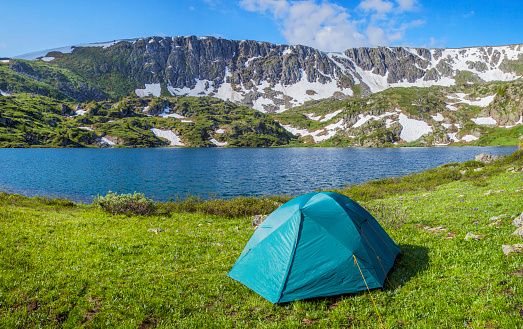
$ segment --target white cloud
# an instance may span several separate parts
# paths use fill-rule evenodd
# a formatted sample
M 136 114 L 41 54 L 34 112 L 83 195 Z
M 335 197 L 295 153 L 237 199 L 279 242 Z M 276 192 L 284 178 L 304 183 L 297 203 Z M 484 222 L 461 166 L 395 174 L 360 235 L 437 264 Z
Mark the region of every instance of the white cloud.
M 379 13 L 387 13 L 391 11 L 392 11 L 394 5 L 391 2 L 379 0 L 363 0 L 359 5 L 359 7 L 365 11 L 375 11 Z
M 0 43 L 0 48 L 5 49 L 7 49 L 7 45 L 4 43 Z
M 239 0 L 240 6 L 246 10 L 271 15 L 279 26 L 282 34 L 290 44 L 301 44 L 317 48 L 326 51 L 343 51 L 351 47 L 387 45 L 393 42 L 399 42 L 404 38 L 405 30 L 420 25 L 424 21 L 418 20 L 406 22 L 400 13 L 416 10 L 417 0 L 395 0 L 396 2 L 381 0 L 363 0 L 352 10 L 326 0 Z
M 418 9 L 416 5 L 417 5 L 418 1 L 416 0 L 396 0 L 399 6 L 400 10 L 405 11 L 413 11 Z
M 473 11 L 470 12 L 462 15 L 464 18 L 467 18 L 475 15 L 475 12 Z
M 311 1 L 267 0 L 241 0 L 240 5 L 247 10 L 259 12 L 267 12 L 273 15 L 275 19 L 280 26 L 282 34 L 290 44 L 302 44 L 318 48 L 324 50 L 336 50 L 340 51 L 352 47 L 360 46 L 365 43 L 365 37 L 358 31 L 357 27 L 358 21 L 352 20 L 346 9 L 338 5 L 326 2 L 318 3 Z

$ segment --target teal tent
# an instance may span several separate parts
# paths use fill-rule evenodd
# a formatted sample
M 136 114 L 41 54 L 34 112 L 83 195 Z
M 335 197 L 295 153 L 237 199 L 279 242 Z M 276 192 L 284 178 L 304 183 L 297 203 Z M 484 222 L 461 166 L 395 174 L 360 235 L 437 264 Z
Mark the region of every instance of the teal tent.
M 316 297 L 329 296 L 357 292 L 366 289 L 366 283 L 370 289 L 383 286 L 387 273 L 391 269 L 400 250 L 371 214 L 351 199 L 340 194 L 329 192 L 317 192 L 303 195 L 289 201 L 270 214 L 253 234 L 228 275 L 251 289 L 274 304 Z

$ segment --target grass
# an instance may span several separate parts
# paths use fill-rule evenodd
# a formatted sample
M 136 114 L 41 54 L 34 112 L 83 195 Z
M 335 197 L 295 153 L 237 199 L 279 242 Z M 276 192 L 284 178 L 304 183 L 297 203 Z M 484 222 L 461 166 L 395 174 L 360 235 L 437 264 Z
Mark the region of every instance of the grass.
M 368 292 L 273 305 L 241 284 L 225 276 L 254 230 L 246 213 L 233 216 L 210 215 L 210 210 L 190 213 L 187 208 L 171 206 L 150 216 L 110 215 L 91 205 L 73 204 L 61 199 L 30 198 L 0 193 L 0 328 L 63 327 L 118 328 L 246 328 L 250 327 L 273 328 L 317 327 L 322 328 L 381 328 Z M 403 189 L 400 178 L 393 182 L 384 179 L 380 185 L 387 193 L 364 198 L 363 205 L 373 213 L 402 250 L 382 291 L 378 289 L 371 292 L 386 328 L 434 328 L 438 327 L 503 328 L 523 328 L 523 260 L 521 252 L 505 256 L 500 245 L 521 243 L 521 239 L 511 235 L 515 228 L 509 224 L 512 218 L 523 211 L 523 172 L 506 172 L 507 167 L 523 167 L 523 152 L 517 152 L 495 165 L 482 166 L 476 163 L 446 165 L 439 170 L 467 170 L 482 176 L 484 184 L 474 185 L 476 178 L 468 179 L 466 173 L 459 179 L 434 178 L 430 188 L 413 186 L 436 173 L 422 173 L 416 184 L 408 183 L 414 178 L 406 176 Z M 488 226 L 490 217 L 504 215 L 498 229 Z M 424 226 L 443 226 L 447 231 L 433 234 L 423 230 Z M 485 236 L 479 240 L 464 240 L 468 232 Z M 216 200 L 201 209 L 211 209 L 221 201 Z M 216 260 L 220 260 L 197 268 L 190 268 Z M 451 232 L 455 236 L 450 239 L 443 238 Z M 148 229 L 162 229 L 157 234 Z

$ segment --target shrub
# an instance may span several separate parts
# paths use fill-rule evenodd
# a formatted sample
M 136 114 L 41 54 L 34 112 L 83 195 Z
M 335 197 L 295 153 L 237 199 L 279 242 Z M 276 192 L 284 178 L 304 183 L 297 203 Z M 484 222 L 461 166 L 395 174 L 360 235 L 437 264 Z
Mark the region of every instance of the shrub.
M 188 195 L 185 199 L 177 199 L 172 202 L 162 203 L 160 212 L 164 213 L 177 212 L 185 212 L 206 214 L 232 218 L 262 214 L 269 214 L 285 202 L 289 201 L 292 197 L 288 195 L 256 197 L 246 197 L 242 196 L 232 199 L 217 199 L 205 200 L 200 197 Z
M 73 207 L 77 205 L 71 200 L 67 198 L 52 198 L 45 196 L 39 196 L 35 198 L 47 205 L 54 205 L 68 207 Z
M 106 196 L 98 196 L 94 199 L 93 204 L 100 206 L 103 211 L 110 213 L 114 215 L 118 214 L 135 215 L 150 215 L 155 211 L 156 207 L 154 202 L 143 194 L 134 192 L 134 194 L 123 194 L 119 195 L 110 191 Z

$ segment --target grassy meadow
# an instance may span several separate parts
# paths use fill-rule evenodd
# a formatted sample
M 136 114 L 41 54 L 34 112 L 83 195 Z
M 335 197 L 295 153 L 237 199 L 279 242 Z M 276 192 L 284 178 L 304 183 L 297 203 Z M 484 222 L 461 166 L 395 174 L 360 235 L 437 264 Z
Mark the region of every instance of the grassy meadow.
M 226 275 L 253 232 L 251 214 L 270 212 L 290 197 L 254 198 L 204 201 L 196 199 L 157 204 L 153 213 L 146 216 L 111 214 L 94 205 L 75 204 L 64 199 L 32 198 L 0 193 L 0 328 L 109 328 L 294 328 L 298 327 L 329 328 L 382 328 L 368 291 L 357 293 L 274 305 Z M 501 245 L 523 243 L 522 239 L 511 234 L 516 228 L 509 223 L 523 211 L 523 161 L 523 151 L 518 151 L 506 159 L 487 165 L 473 161 L 446 165 L 432 170 L 403 177 L 385 179 L 337 190 L 357 200 L 374 215 L 402 250 L 382 290 L 376 289 L 371 292 L 385 328 L 523 328 L 523 253 L 503 254 Z M 479 235 L 480 239 L 464 239 L 468 232 Z M 499 222 L 489 220 L 499 215 Z

